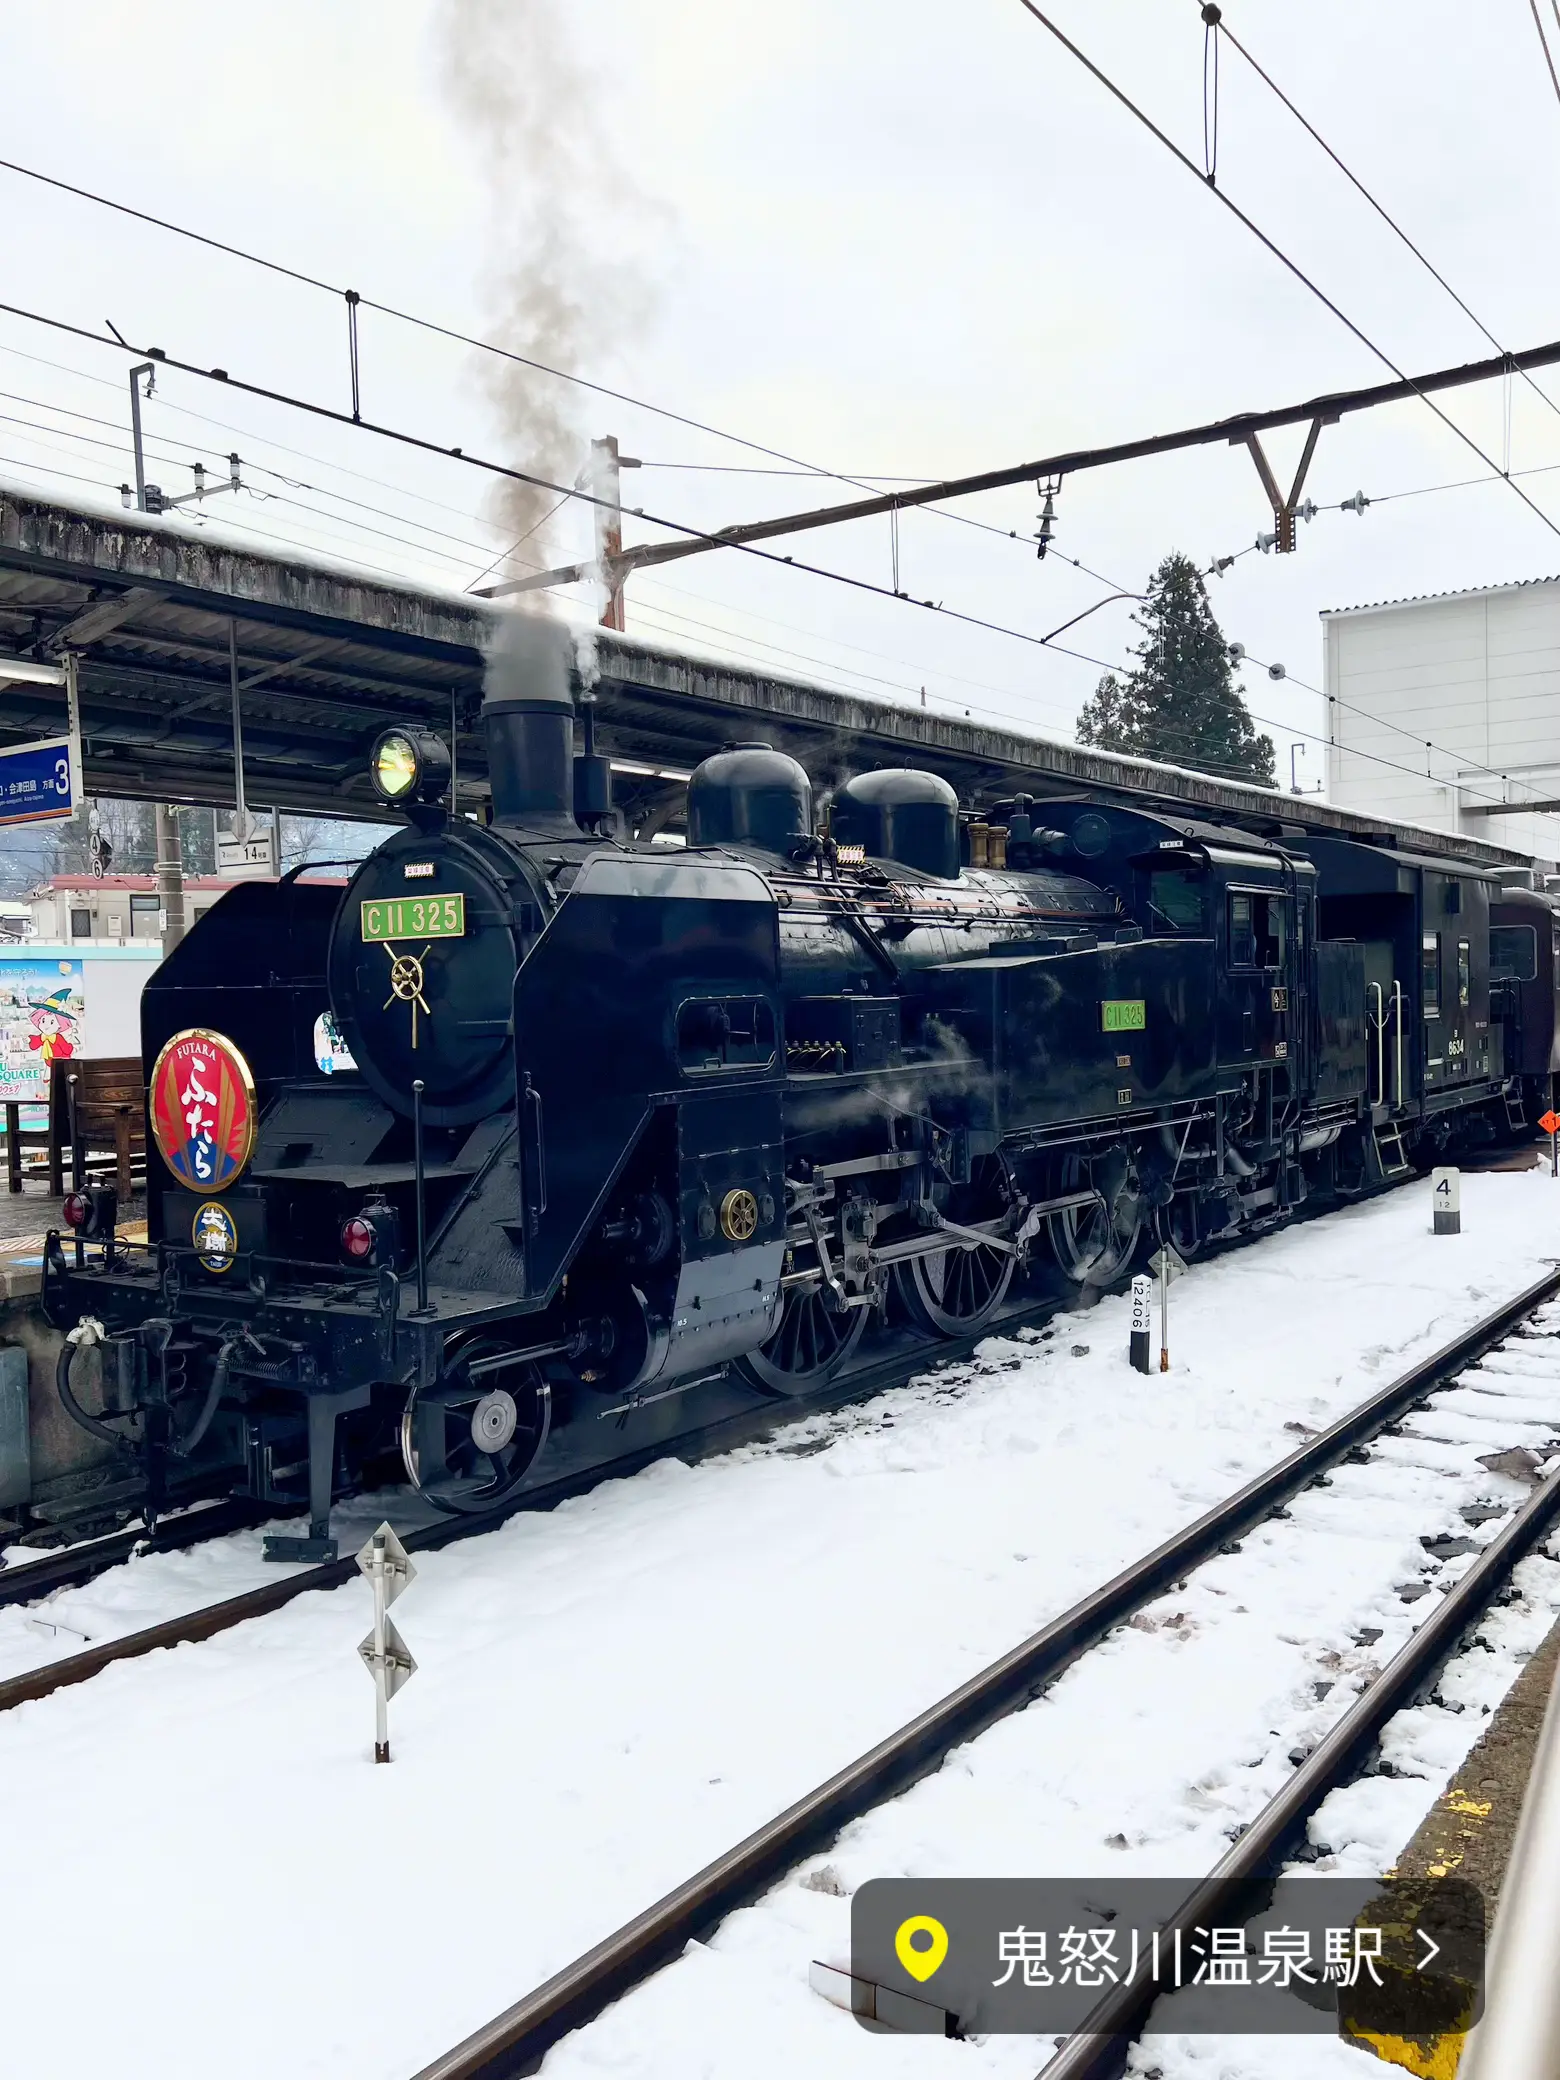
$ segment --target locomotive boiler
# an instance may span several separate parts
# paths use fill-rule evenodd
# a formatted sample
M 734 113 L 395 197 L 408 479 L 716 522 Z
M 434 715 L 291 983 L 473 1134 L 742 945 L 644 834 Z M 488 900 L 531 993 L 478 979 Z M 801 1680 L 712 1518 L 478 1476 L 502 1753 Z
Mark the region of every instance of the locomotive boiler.
M 839 786 L 821 827 L 806 772 L 766 744 L 728 746 L 691 777 L 686 849 L 626 841 L 614 831 L 606 762 L 576 730 L 565 648 L 533 631 L 521 662 L 492 671 L 483 716 L 493 798 L 486 824 L 446 812 L 449 754 L 427 731 L 389 730 L 374 749 L 375 786 L 404 822 L 339 890 L 302 877 L 236 885 L 161 965 L 142 999 L 150 1119 L 147 1245 L 118 1238 L 111 1193 L 78 1194 L 45 1252 L 45 1307 L 65 1335 L 58 1390 L 70 1415 L 137 1470 L 148 1511 L 215 1489 L 310 1510 L 307 1536 L 269 1541 L 277 1557 L 333 1558 L 332 1497 L 370 1481 L 403 1477 L 443 1511 L 485 1513 L 526 1487 L 640 1453 L 747 1407 L 820 1393 L 890 1315 L 936 1339 L 980 1331 L 1037 1261 L 1078 1289 L 1109 1283 L 1151 1235 L 1183 1250 L 1288 1214 L 1312 1192 L 1364 1192 L 1393 1174 L 1419 1137 L 1497 1130 L 1513 1084 L 1489 997 L 1487 875 L 1437 862 L 1486 936 L 1467 970 L 1468 1066 L 1430 1089 L 1419 1012 L 1422 867 L 1379 854 L 1379 891 L 1348 848 L 1325 864 L 1300 833 L 1239 831 L 1154 807 L 1018 798 L 972 820 L 940 777 L 894 768 Z M 1414 1070 L 1386 1075 L 1387 1035 Z

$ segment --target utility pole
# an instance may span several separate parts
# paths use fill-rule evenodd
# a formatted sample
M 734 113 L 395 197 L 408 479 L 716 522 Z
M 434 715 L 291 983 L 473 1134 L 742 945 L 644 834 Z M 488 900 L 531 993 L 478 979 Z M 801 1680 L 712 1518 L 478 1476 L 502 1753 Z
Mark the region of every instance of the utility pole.
M 158 803 L 155 814 L 157 850 L 156 867 L 156 884 L 159 902 L 163 958 L 171 954 L 186 933 L 187 923 L 178 810 L 170 805 Z
M 592 441 L 591 488 L 596 498 L 606 501 L 594 507 L 596 558 L 607 596 L 599 625 L 622 633 L 626 625 L 623 576 L 619 573 L 617 560 L 622 556 L 621 488 L 620 483 L 621 456 L 615 435 Z

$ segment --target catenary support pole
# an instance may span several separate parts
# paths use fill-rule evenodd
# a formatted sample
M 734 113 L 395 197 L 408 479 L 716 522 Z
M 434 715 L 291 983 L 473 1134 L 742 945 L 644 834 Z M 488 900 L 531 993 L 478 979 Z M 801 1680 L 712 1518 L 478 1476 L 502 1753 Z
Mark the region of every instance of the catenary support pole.
M 237 642 L 237 618 L 229 616 L 228 637 L 234 761 L 235 808 L 232 827 L 235 835 L 241 842 L 249 837 L 251 828 L 245 793 L 243 740 Z
M 619 444 L 615 436 L 608 436 L 592 442 L 592 490 L 597 498 L 608 502 L 594 507 L 597 560 L 606 597 L 599 625 L 623 633 L 626 626 L 624 587 L 626 574 L 619 569 L 623 549 Z
M 177 947 L 188 929 L 178 810 L 169 804 L 158 804 L 155 813 L 156 837 L 156 883 L 159 905 L 162 948 L 165 959 Z

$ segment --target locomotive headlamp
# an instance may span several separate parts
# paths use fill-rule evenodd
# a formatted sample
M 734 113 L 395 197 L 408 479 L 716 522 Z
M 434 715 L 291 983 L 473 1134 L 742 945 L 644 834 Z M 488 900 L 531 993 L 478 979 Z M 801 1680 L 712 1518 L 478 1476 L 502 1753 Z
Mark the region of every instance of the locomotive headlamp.
M 365 1261 L 373 1254 L 377 1237 L 371 1222 L 355 1216 L 344 1224 L 341 1234 L 341 1244 L 344 1255 L 354 1260 Z
M 369 768 L 375 790 L 386 803 L 395 804 L 436 802 L 447 788 L 451 772 L 450 753 L 441 739 L 430 730 L 397 728 L 383 732 L 374 745 Z

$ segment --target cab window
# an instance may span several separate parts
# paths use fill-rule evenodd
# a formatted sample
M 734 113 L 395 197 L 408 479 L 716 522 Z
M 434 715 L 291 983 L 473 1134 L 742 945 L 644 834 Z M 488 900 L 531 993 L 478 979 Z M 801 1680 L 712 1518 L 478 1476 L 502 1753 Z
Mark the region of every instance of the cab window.
M 1150 877 L 1150 903 L 1159 921 L 1178 932 L 1201 932 L 1206 930 L 1205 883 L 1202 874 L 1186 870 L 1153 872 Z
M 1276 970 L 1284 966 L 1287 947 L 1287 922 L 1288 900 L 1285 896 L 1233 890 L 1228 896 L 1229 963 L 1232 968 Z
M 1439 1017 L 1440 1012 L 1440 935 L 1425 934 L 1422 943 L 1422 1012 L 1426 1019 Z

